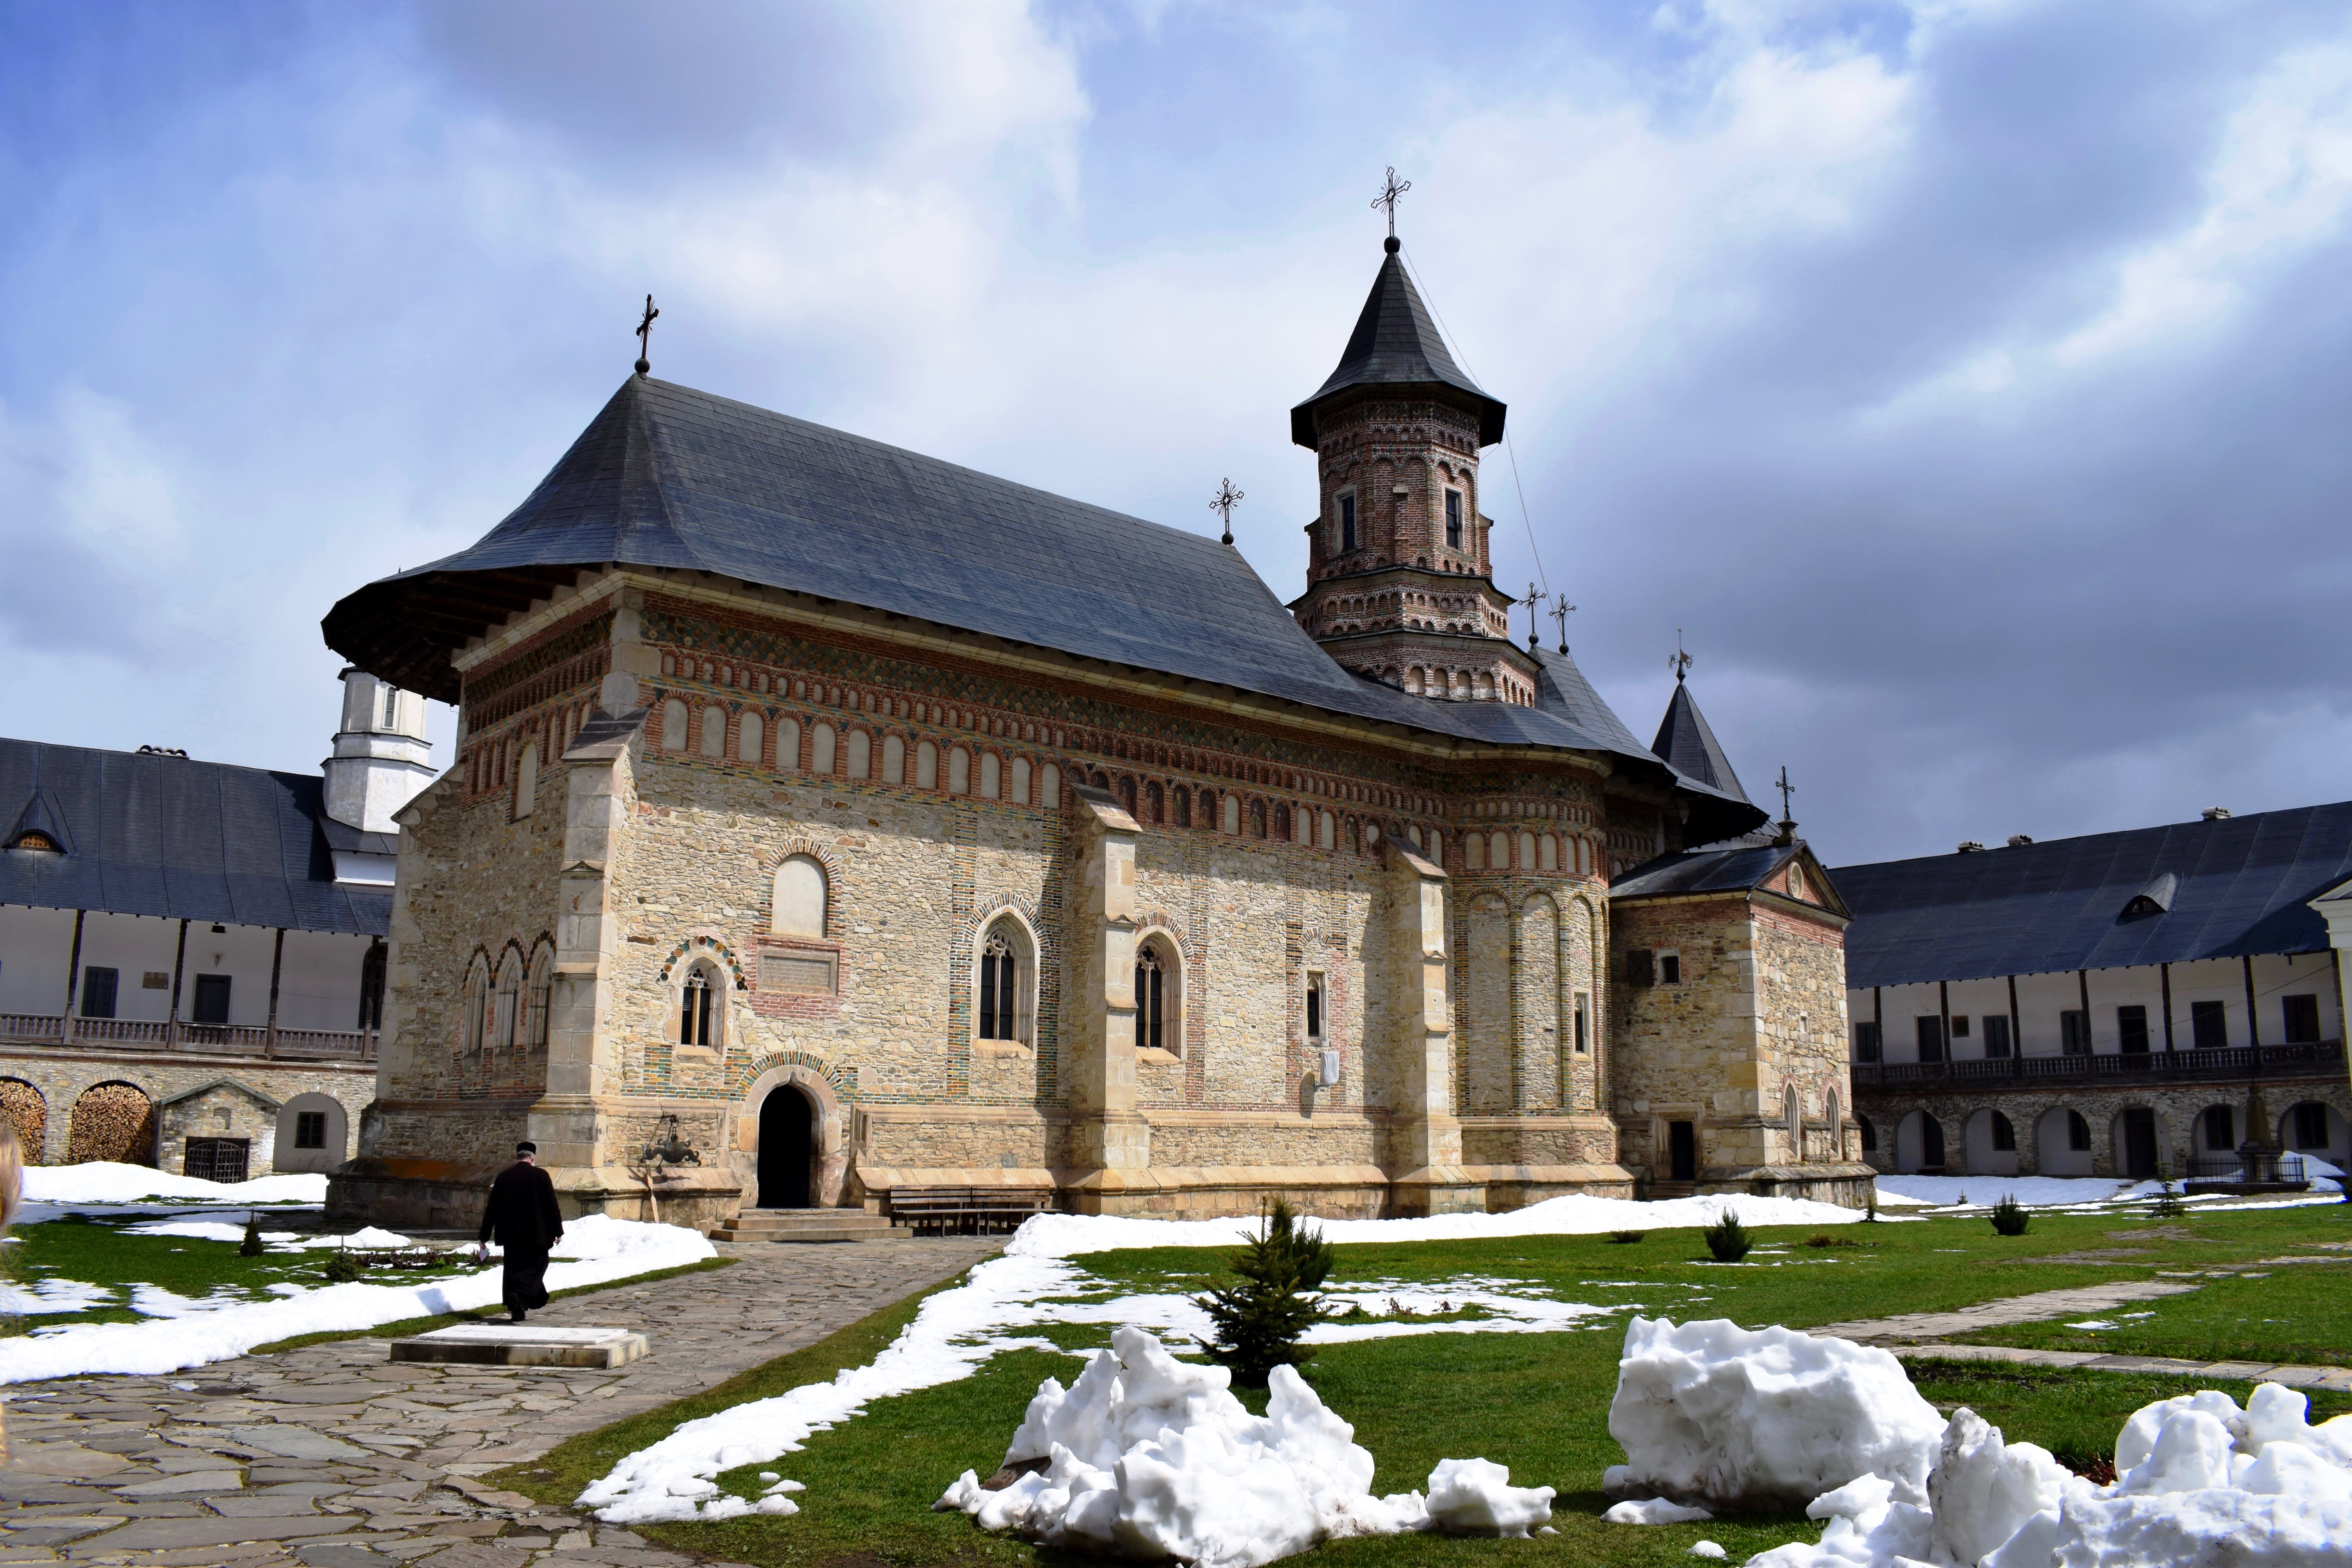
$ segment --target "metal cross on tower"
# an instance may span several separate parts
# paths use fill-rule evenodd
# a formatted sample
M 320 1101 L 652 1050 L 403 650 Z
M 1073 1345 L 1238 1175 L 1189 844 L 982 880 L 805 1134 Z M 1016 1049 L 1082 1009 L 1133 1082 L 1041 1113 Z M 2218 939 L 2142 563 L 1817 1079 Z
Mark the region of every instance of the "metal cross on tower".
M 1783 797 L 1783 827 L 1792 827 L 1790 799 L 1793 794 L 1793 787 L 1789 781 L 1785 763 L 1780 770 L 1776 787 Z
M 1538 645 L 1539 636 L 1537 623 L 1540 605 L 1550 596 L 1538 591 L 1536 584 L 1530 581 L 1528 596 L 1522 602 L 1530 609 L 1529 651 L 1534 651 Z
M 658 316 L 659 312 L 654 304 L 653 296 L 649 293 L 646 298 L 643 319 L 635 332 L 640 339 L 640 354 L 635 364 L 635 371 L 641 377 L 647 375 L 650 369 L 649 357 L 649 335 L 652 323 Z
M 1223 527 L 1222 543 L 1232 545 L 1234 540 L 1231 531 L 1230 514 L 1234 507 L 1244 498 L 1244 492 L 1234 487 L 1229 478 L 1221 480 L 1219 490 L 1209 504 L 1211 509 L 1220 514 Z
M 1682 648 L 1683 630 L 1677 628 L 1677 653 L 1670 658 L 1669 666 L 1678 683 L 1682 684 L 1688 669 L 1694 662 L 1694 658 Z
M 1564 656 L 1570 651 L 1565 631 L 1567 616 L 1577 610 L 1578 606 L 1566 601 L 1563 595 L 1555 596 L 1552 609 L 1549 612 L 1556 621 L 1559 630 L 1559 652 Z
M 1411 181 L 1399 181 L 1395 169 L 1391 166 L 1385 171 L 1383 190 L 1370 204 L 1373 207 L 1385 209 L 1388 224 L 1388 238 L 1395 240 L 1395 208 L 1398 199 L 1411 188 Z

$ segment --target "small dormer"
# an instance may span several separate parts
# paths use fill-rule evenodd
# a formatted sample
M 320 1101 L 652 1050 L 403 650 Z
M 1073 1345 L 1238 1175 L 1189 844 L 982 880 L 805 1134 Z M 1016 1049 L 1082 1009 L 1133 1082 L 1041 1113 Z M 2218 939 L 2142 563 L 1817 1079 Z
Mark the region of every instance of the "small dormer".
M 35 792 L 18 813 L 0 847 L 42 854 L 65 854 L 70 852 L 71 844 L 61 817 L 38 791 Z
M 2175 873 L 2165 872 L 2151 879 L 2128 900 L 2118 916 L 2119 921 L 2131 921 L 2161 915 L 2169 911 L 2177 894 L 2179 879 Z

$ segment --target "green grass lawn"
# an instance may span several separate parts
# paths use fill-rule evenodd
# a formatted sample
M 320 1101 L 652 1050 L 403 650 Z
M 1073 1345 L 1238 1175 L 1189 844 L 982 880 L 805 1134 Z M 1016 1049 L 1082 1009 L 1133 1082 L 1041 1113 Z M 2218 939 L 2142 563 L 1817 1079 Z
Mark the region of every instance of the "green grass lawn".
M 2340 1262 L 2276 1266 L 2262 1278 L 2246 1275 L 2204 1281 L 2198 1291 L 2074 1319 L 2115 1323 L 2111 1330 L 2084 1330 L 2062 1321 L 2025 1324 L 1956 1337 L 1957 1342 L 2101 1353 L 2172 1357 L 2207 1361 L 2352 1365 L 2352 1331 L 2347 1331 L 2347 1292 L 2352 1292 L 2352 1254 Z
M 2276 1256 L 2352 1234 L 2342 1210 L 2312 1207 L 2153 1225 L 2137 1215 L 2038 1216 L 2025 1237 L 1999 1238 L 1982 1218 L 1765 1232 L 1745 1265 L 1713 1265 L 1696 1231 L 1658 1231 L 1630 1246 L 1586 1237 L 1342 1247 L 1333 1282 L 1433 1283 L 1475 1277 L 1537 1282 L 1562 1300 L 1639 1302 L 1644 1314 L 1803 1326 L 1952 1306 L 2048 1289 Z M 1510 1545 L 1514 1556 L 1560 1563 L 1687 1563 L 1686 1548 L 1702 1537 L 1721 1542 L 1734 1562 L 1781 1542 L 1816 1539 L 1820 1526 L 1799 1516 L 1730 1518 L 1694 1526 L 1627 1527 L 1601 1524 L 1600 1473 L 1623 1458 L 1606 1427 L 1626 1311 L 1562 1333 L 1414 1336 L 1322 1347 L 1307 1373 L 1380 1464 L 1376 1490 L 1419 1489 L 1437 1458 L 1478 1455 L 1510 1466 L 1516 1484 L 1555 1486 L 1555 1536 Z M 929 1506 L 961 1469 L 992 1470 L 1042 1377 L 1073 1378 L 1075 1357 L 1024 1350 L 999 1355 L 971 1379 L 873 1404 L 866 1415 L 812 1438 L 805 1451 L 720 1478 L 729 1489 L 753 1496 L 762 1467 L 806 1482 L 801 1515 L 641 1528 L 658 1542 L 753 1564 L 1065 1564 L 1088 1560 L 981 1533 L 962 1514 L 931 1514 Z M 2144 1404 L 2201 1385 L 2178 1378 L 1924 1363 L 1910 1369 L 1924 1395 L 1945 1408 L 1969 1404 L 2016 1438 L 2039 1442 L 2079 1466 L 2107 1455 L 2123 1419 Z M 569 1441 L 537 1464 L 502 1471 L 495 1482 L 564 1506 L 615 1462 L 695 1416 L 780 1392 L 869 1361 L 915 1314 L 910 1300 L 701 1395 Z M 1226 1250 L 1166 1249 L 1096 1254 L 1075 1260 L 1103 1288 L 1123 1291 L 1197 1291 L 1223 1265 Z M 1494 1543 L 1415 1536 L 1334 1543 L 1318 1555 L 1336 1564 L 1492 1561 Z M 1047 1336 L 1073 1352 L 1108 1343 L 1107 1327 L 1061 1325 Z M 2314 1418 L 2343 1412 L 2352 1401 L 2321 1398 Z M 2294 1283 L 2284 1270 L 2232 1288 Z M 1819 1233 L 1854 1246 L 1806 1246 Z M 2249 1385 L 2218 1384 L 2242 1401 Z

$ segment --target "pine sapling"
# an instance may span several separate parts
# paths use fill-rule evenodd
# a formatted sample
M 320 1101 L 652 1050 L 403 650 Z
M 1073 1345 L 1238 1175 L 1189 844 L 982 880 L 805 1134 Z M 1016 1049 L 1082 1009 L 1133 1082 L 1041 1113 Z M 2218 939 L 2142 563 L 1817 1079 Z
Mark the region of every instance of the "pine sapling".
M 1997 1234 L 2005 1237 L 2021 1236 L 2026 1233 L 2030 1221 L 2028 1212 L 2011 1194 L 2003 1195 L 1990 1212 L 1990 1222 Z
M 1727 1207 L 1720 1212 L 1717 1224 L 1705 1227 L 1703 1235 L 1711 1252 L 1717 1262 L 1737 1262 L 1745 1257 L 1753 1245 L 1753 1239 L 1741 1225 L 1734 1209 Z
M 264 1256 L 265 1247 L 256 1211 L 249 1210 L 247 1222 L 239 1249 L 240 1256 L 250 1258 Z
M 2159 1190 L 2151 1202 L 2150 1215 L 2158 1217 L 2175 1217 L 2186 1212 L 2186 1206 L 2179 1194 L 2176 1192 L 2168 1163 L 2159 1163 L 2156 1168 L 2159 1183 Z
M 1297 1342 L 1307 1331 L 1328 1316 L 1319 1290 L 1333 1265 L 1332 1247 L 1318 1231 L 1302 1225 L 1285 1199 L 1274 1199 L 1259 1232 L 1231 1262 L 1237 1284 L 1217 1287 L 1194 1301 L 1209 1314 L 1214 1331 L 1213 1341 L 1197 1342 L 1211 1359 L 1232 1369 L 1237 1386 L 1264 1387 L 1273 1366 L 1305 1363 L 1314 1352 Z

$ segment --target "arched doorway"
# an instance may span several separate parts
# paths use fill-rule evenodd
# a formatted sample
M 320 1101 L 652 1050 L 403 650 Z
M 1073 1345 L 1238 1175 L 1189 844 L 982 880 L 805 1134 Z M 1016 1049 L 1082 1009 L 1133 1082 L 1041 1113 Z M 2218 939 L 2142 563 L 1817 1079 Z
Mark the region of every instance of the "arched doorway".
M 782 1084 L 772 1090 L 761 1104 L 757 1206 L 764 1208 L 804 1208 L 812 1206 L 816 1107 L 808 1095 L 795 1085 Z

